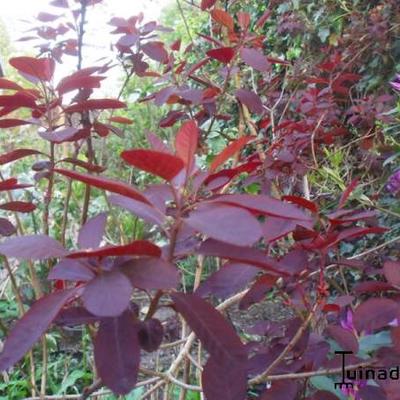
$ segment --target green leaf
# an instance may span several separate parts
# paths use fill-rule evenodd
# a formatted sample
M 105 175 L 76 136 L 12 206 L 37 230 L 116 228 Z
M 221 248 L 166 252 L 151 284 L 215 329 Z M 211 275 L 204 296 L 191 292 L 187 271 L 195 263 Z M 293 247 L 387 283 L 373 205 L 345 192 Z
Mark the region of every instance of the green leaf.
M 391 336 L 389 331 L 383 331 L 376 334 L 362 336 L 359 340 L 359 352 L 357 355 L 362 358 L 369 358 L 368 354 L 382 347 L 388 347 L 392 346 L 392 341 Z
M 310 379 L 312 385 L 317 389 L 324 391 L 328 391 L 335 395 L 340 399 L 342 400 L 346 400 L 346 398 L 342 392 L 339 389 L 335 388 L 335 381 L 325 376 L 315 376 Z
M 74 386 L 77 381 L 78 380 L 82 378 L 86 375 L 86 372 L 81 370 L 75 370 L 69 375 L 67 377 L 63 382 L 57 394 L 60 395 L 60 394 L 64 394 L 67 389 L 73 386 Z

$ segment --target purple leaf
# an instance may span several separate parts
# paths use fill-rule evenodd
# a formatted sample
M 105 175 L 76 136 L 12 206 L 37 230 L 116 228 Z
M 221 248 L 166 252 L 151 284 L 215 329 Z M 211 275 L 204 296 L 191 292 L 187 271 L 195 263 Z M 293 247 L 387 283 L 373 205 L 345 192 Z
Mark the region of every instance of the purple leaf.
M 152 59 L 161 63 L 166 63 L 168 60 L 168 54 L 164 47 L 163 43 L 152 41 L 154 42 L 149 42 L 141 46 L 141 48 L 145 54 L 149 56 Z
M 379 298 L 372 298 L 367 300 L 357 307 L 354 313 L 353 320 L 354 326 L 359 332 L 364 331 L 371 331 L 385 327 L 399 315 L 399 306 L 394 300 Z
M 386 396 L 386 395 L 382 388 L 378 386 L 367 385 L 358 389 L 358 393 L 361 397 L 362 400 L 386 400 L 390 398 Z
M 156 208 L 152 206 L 121 195 L 110 195 L 109 198 L 110 203 L 116 206 L 122 207 L 147 222 L 158 225 L 163 225 L 165 221 L 165 216 Z
M 295 249 L 289 251 L 279 262 L 281 268 L 291 274 L 298 274 L 307 269 L 308 265 L 308 261 L 307 252 L 303 250 L 299 249 Z
M 237 207 L 215 203 L 203 203 L 194 210 L 185 221 L 188 225 L 212 238 L 228 243 L 241 246 L 250 246 L 256 243 L 262 235 L 261 226 L 255 217 L 248 211 Z
M 345 329 L 340 326 L 331 325 L 326 328 L 327 334 L 335 340 L 340 346 L 343 350 L 348 351 L 352 351 L 353 353 L 357 353 L 359 348 L 358 341 L 354 334 L 348 330 Z
M 272 386 L 266 390 L 260 398 L 260 400 L 293 400 L 297 399 L 298 385 L 297 381 L 289 380 L 285 380 L 281 381 L 276 381 L 272 382 Z
M 270 276 L 266 274 L 259 277 L 242 299 L 240 300 L 239 307 L 240 310 L 244 310 L 248 308 L 252 305 L 262 300 L 265 296 L 268 291 L 275 285 L 276 281 L 276 277 Z
M 400 262 L 396 261 L 389 260 L 384 263 L 384 274 L 388 282 L 393 285 L 400 286 Z
M 53 322 L 54 324 L 61 325 L 68 325 L 70 326 L 88 324 L 97 322 L 100 318 L 94 315 L 87 311 L 84 307 L 78 306 L 66 308 L 62 309 Z
M 180 278 L 178 269 L 173 265 L 164 260 L 157 258 L 152 258 L 141 258 L 128 261 L 120 267 L 121 271 L 130 279 L 131 284 L 135 287 L 146 290 L 157 289 L 172 289 L 177 287 Z
M 229 297 L 232 294 L 246 286 L 258 273 L 260 271 L 257 267 L 245 264 L 235 263 L 225 263 L 218 271 L 214 273 L 203 282 L 196 291 L 196 294 L 203 297 L 211 293 L 212 294 L 222 299 Z
M 253 68 L 261 72 L 265 72 L 269 70 L 271 68 L 270 64 L 267 59 L 260 51 L 255 49 L 243 48 L 240 53 L 241 55 L 242 60 L 247 64 Z
M 269 216 L 265 222 L 262 226 L 264 238 L 269 244 L 285 236 L 296 229 L 296 222 L 292 220 L 284 219 L 280 217 L 275 217 Z
M 0 253 L 6 256 L 24 260 L 40 260 L 64 256 L 67 252 L 59 242 L 45 235 L 26 235 L 26 236 L 10 238 L 0 244 Z
M 113 271 L 111 272 L 104 272 L 91 281 L 87 284 L 82 295 L 83 304 L 87 310 L 97 316 L 106 317 L 118 316 L 129 306 L 130 298 L 133 289 L 128 278 L 119 271 Z
M 157 135 L 152 132 L 146 132 L 146 137 L 152 149 L 153 150 L 170 154 L 172 154 L 171 150 L 167 147 L 167 146 Z
M 233 328 L 217 310 L 210 304 L 195 294 L 172 293 L 171 296 L 175 304 L 176 310 L 183 316 L 200 340 L 211 356 L 216 358 L 219 363 L 244 363 L 247 358 L 247 351 Z
M 161 323 L 158 319 L 152 318 L 139 323 L 138 328 L 138 336 L 140 347 L 144 349 L 145 351 L 150 352 L 156 351 L 158 349 L 162 342 L 164 334 L 164 330 Z
M 96 367 L 99 375 L 103 383 L 117 395 L 124 395 L 130 392 L 135 386 L 137 381 L 140 359 L 140 349 L 138 339 L 136 324 L 132 315 L 128 312 L 124 312 L 121 316 L 114 318 L 110 318 L 102 321 L 94 341 L 94 354 Z
M 236 90 L 235 95 L 239 101 L 247 107 L 252 113 L 261 114 L 262 114 L 264 110 L 262 102 L 260 98 L 257 94 L 252 91 L 245 89 L 240 89 Z
M 0 235 L 5 236 L 11 236 L 12 234 L 16 232 L 16 228 L 14 226 L 8 219 L 4 218 L 0 218 Z
M 165 184 L 156 184 L 152 185 L 149 185 L 143 193 L 150 203 L 164 214 L 165 214 L 166 210 L 166 203 L 173 200 L 173 194 L 170 186 Z
M 236 205 L 258 213 L 264 215 L 268 215 L 285 219 L 293 220 L 310 221 L 310 217 L 308 216 L 296 206 L 290 203 L 284 202 L 266 195 L 232 194 L 234 195 L 224 195 L 216 197 L 214 201 L 219 202 L 223 202 Z
M 96 216 L 90 219 L 84 224 L 80 230 L 78 238 L 78 243 L 80 248 L 84 249 L 89 248 L 97 248 L 100 244 L 104 234 L 107 217 L 107 213 L 101 213 Z
M 257 266 L 268 272 L 274 272 L 275 274 L 288 276 L 289 274 L 281 269 L 280 264 L 260 250 L 252 248 L 236 246 L 217 241 L 218 240 L 209 239 L 203 242 L 198 250 L 198 253 L 208 256 L 213 256 L 227 259 Z
M 75 134 L 79 131 L 79 129 L 71 127 L 67 127 L 58 131 L 48 131 L 39 133 L 40 136 L 44 139 L 54 143 L 60 143 L 68 141 L 73 141 L 74 139 Z
M 59 291 L 43 297 L 36 301 L 20 320 L 18 320 L 11 330 L 5 342 L 2 353 L 0 355 L 0 371 L 6 370 L 12 366 L 22 358 L 42 335 L 65 304 L 74 297 L 76 290 L 67 290 L 63 291 Z
M 208 360 L 204 368 L 202 375 L 202 380 L 204 392 L 207 400 L 244 400 L 246 397 L 246 370 L 243 366 L 243 364 L 235 363 L 223 363 L 217 358 L 211 356 Z
M 49 280 L 57 280 L 80 281 L 89 281 L 95 277 L 94 273 L 88 268 L 78 261 L 68 259 L 64 259 L 54 266 L 50 271 L 48 277 Z

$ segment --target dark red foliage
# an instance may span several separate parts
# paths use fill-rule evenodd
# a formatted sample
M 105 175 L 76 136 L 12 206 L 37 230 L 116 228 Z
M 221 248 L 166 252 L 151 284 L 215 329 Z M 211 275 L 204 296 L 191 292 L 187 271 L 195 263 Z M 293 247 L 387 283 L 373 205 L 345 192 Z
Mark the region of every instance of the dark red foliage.
M 102 0 L 80 1 L 52 0 L 57 13 L 40 12 L 32 34 L 22 40 L 39 40 L 40 57 L 15 57 L 9 61 L 22 77 L 22 84 L 0 77 L 0 130 L 31 128 L 42 143 L 37 149 L 19 148 L 12 142 L 0 156 L 1 175 L 0 230 L 1 239 L 0 254 L 12 260 L 40 261 L 40 273 L 47 271 L 51 284 L 43 285 L 44 293 L 11 329 L 0 356 L 0 373 L 19 362 L 51 325 L 90 325 L 98 378 L 117 395 L 127 395 L 138 383 L 141 349 L 153 353 L 181 329 L 176 317 L 161 322 L 156 314 L 162 306 L 181 315 L 207 352 L 200 383 L 207 400 L 243 400 L 251 396 L 260 400 L 330 399 L 336 397 L 303 376 L 339 365 L 331 350 L 337 347 L 355 353 L 348 361 L 358 363 L 357 352 L 383 362 L 397 360 L 400 353 L 399 311 L 400 263 L 393 255 L 373 267 L 362 260 L 346 259 L 342 248 L 375 234 L 385 234 L 390 229 L 379 226 L 380 214 L 358 201 L 360 170 L 349 171 L 343 193 L 328 199 L 308 184 L 326 157 L 326 149 L 346 148 L 357 143 L 354 155 L 359 165 L 379 165 L 380 149 L 398 151 L 385 143 L 380 126 L 389 123 L 393 97 L 381 91 L 375 96 L 357 89 L 371 76 L 365 74 L 360 56 L 382 52 L 398 25 L 389 22 L 387 5 L 367 6 L 368 24 L 360 22 L 362 11 L 341 16 L 352 21 L 336 42 L 333 26 L 327 44 L 314 60 L 283 58 L 291 52 L 272 49 L 273 42 L 286 41 L 302 32 L 314 38 L 296 7 L 285 10 L 275 2 L 252 13 L 240 10 L 241 2 L 197 1 L 192 5 L 209 16 L 211 32 L 200 32 L 185 49 L 183 37 L 170 44 L 162 41 L 157 33 L 171 30 L 139 15 L 111 19 L 117 58 L 129 78 L 154 80 L 153 90 L 138 100 L 160 108 L 161 118 L 147 135 L 149 148 L 124 149 L 112 163 L 105 151 L 98 154 L 98 141 L 107 144 L 111 133 L 122 138 L 126 132 L 136 136 L 134 121 L 127 104 L 119 98 L 95 98 L 94 94 L 116 62 L 109 60 L 103 65 L 81 68 L 83 9 Z M 253 321 L 245 335 L 240 336 L 224 314 L 226 305 L 236 303 L 242 311 L 264 300 L 267 294 L 291 310 L 278 321 Z M 61 225 L 55 207 L 55 188 L 66 189 L 65 178 L 71 179 L 71 189 L 85 189 L 80 229 L 71 220 L 70 194 L 63 193 L 64 213 Z M 101 213 L 90 201 L 96 192 L 93 188 L 109 192 L 106 204 L 122 208 L 144 223 L 129 232 L 113 209 Z M 395 399 L 399 387 L 392 383 L 359 387 L 362 399 Z M 24 235 L 15 213 L 31 213 L 43 221 L 42 233 Z M 78 70 L 54 83 L 55 69 L 65 56 L 80 56 Z M 366 335 L 390 334 L 393 346 L 365 351 Z M 29 163 L 35 178 L 26 184 L 26 176 L 8 175 L 10 163 Z M 258 386 L 249 380 L 272 366 L 270 375 L 301 374 L 299 379 L 266 379 Z M 115 161 L 124 177 L 132 166 L 130 181 L 108 178 L 102 174 Z M 150 299 L 146 311 L 132 301 L 132 294 L 141 292 Z M 194 291 L 181 278 L 191 266 L 196 269 Z M 273 17 L 279 21 L 273 41 L 265 33 Z M 159 378 L 181 380 L 180 369 Z M 205 277 L 204 265 L 211 266 L 212 273 Z M 48 220 L 56 215 L 56 229 Z M 158 135 L 160 130 L 170 128 L 167 135 Z M 219 151 L 213 155 L 216 135 Z M 335 282 L 339 275 L 350 282 Z M 168 143 L 161 140 L 177 132 Z M 346 274 L 351 267 L 358 272 Z M 66 162 L 70 169 L 59 167 Z

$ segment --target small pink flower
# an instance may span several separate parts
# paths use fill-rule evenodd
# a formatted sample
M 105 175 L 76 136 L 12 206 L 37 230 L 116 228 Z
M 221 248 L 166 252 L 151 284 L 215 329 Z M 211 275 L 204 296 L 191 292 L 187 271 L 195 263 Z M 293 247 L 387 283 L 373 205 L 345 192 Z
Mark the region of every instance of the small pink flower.
M 359 390 L 367 385 L 367 381 L 365 380 L 355 380 L 357 381 L 353 381 L 353 388 L 341 388 L 341 390 L 345 395 L 349 397 L 349 399 L 356 400 L 362 400 L 361 396 L 360 398 Z
M 396 79 L 395 77 L 394 81 L 390 82 L 390 85 L 396 90 L 400 91 L 400 74 L 396 74 Z

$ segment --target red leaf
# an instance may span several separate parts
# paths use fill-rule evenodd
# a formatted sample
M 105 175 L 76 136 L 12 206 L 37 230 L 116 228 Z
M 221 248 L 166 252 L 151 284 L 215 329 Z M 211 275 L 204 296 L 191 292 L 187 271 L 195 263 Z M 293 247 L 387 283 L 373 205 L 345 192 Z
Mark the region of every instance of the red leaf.
M 29 187 L 32 185 L 26 184 L 19 184 L 17 183 L 17 179 L 13 178 L 9 178 L 9 179 L 2 181 L 0 181 L 0 191 L 12 190 L 16 189 L 20 189 Z
M 218 23 L 228 28 L 230 32 L 234 30 L 234 21 L 232 17 L 226 12 L 225 11 L 220 9 L 215 8 L 211 11 L 211 15 L 214 20 Z
M 241 55 L 242 60 L 247 64 L 253 68 L 261 72 L 265 72 L 269 70 L 270 68 L 270 64 L 267 59 L 260 51 L 255 49 L 243 48 L 240 53 Z
M 357 353 L 359 348 L 358 341 L 352 332 L 337 325 L 329 325 L 326 330 L 327 334 L 335 340 L 340 346 L 343 350 L 348 351 L 352 351 L 353 353 Z
M 245 31 L 247 30 L 250 24 L 250 14 L 246 12 L 238 12 L 238 14 L 237 14 L 239 26 Z
M 10 221 L 5 218 L 0 217 L 0 235 L 3 236 L 10 236 L 16 232 L 16 228 L 14 227 Z
M 114 116 L 110 118 L 109 121 L 112 122 L 128 125 L 133 124 L 133 120 L 130 119 L 125 117 L 119 116 Z
M 127 255 L 146 256 L 151 256 L 158 257 L 161 255 L 161 251 L 159 247 L 145 240 L 137 240 L 125 245 L 109 246 L 101 247 L 95 250 L 85 250 L 81 251 L 73 252 L 67 255 L 68 258 L 77 258 L 96 257 L 119 256 Z M 1 246 L 0 249 L 1 252 Z
M 3 350 L 0 356 L 0 371 L 4 371 L 8 369 L 21 359 L 32 347 L 39 339 L 49 326 L 64 305 L 73 298 L 75 294 L 75 290 L 69 290 L 56 292 L 41 298 L 35 302 L 29 310 L 24 315 L 20 320 L 18 320 L 11 330 L 4 344 Z
M 177 39 L 176 41 L 172 43 L 170 47 L 171 49 L 171 50 L 175 51 L 179 51 L 181 46 L 181 39 Z
M 100 87 L 100 82 L 105 78 L 101 76 L 96 76 L 80 75 L 76 76 L 74 73 L 73 75 L 63 78 L 57 86 L 56 89 L 59 93 L 61 95 L 74 90 L 81 89 L 91 89 Z
M 19 85 L 14 82 L 9 80 L 5 78 L 0 78 L 0 89 L 13 90 L 23 90 L 23 88 Z
M 125 108 L 126 104 L 125 103 L 115 99 L 89 99 L 70 106 L 66 107 L 64 111 L 69 113 L 86 111 L 100 109 L 112 109 Z
M 173 289 L 177 287 L 180 278 L 178 269 L 173 265 L 161 259 L 155 258 L 141 258 L 143 259 L 130 260 L 123 264 L 120 268 L 127 276 L 131 280 L 131 284 L 135 287 L 145 290 L 158 289 Z
M 235 95 L 239 101 L 247 107 L 252 113 L 261 114 L 263 113 L 264 109 L 263 110 L 263 105 L 260 98 L 257 94 L 252 91 L 245 89 L 240 89 L 236 90 Z
M 202 373 L 202 381 L 204 393 L 207 399 L 208 400 L 242 400 L 246 398 L 247 381 L 246 370 L 242 365 L 236 363 L 226 362 L 222 362 L 218 357 L 211 356 L 207 362 Z
M 136 324 L 133 317 L 129 312 L 125 312 L 121 316 L 102 320 L 94 342 L 94 355 L 97 372 L 103 383 L 117 395 L 124 395 L 129 393 L 135 386 L 137 381 L 140 359 L 140 350 Z
M 65 256 L 67 252 L 59 242 L 45 235 L 25 235 L 25 236 L 10 238 L 0 244 L 0 253 L 6 256 L 24 260 L 39 260 Z
M 178 312 L 183 316 L 195 333 L 211 356 L 216 358 L 220 363 L 229 362 L 234 364 L 239 363 L 245 363 L 247 356 L 247 351 L 233 328 L 217 310 L 210 304 L 195 294 L 187 294 L 175 292 L 170 294 Z
M 347 187 L 343 193 L 340 199 L 339 203 L 338 208 L 342 208 L 345 204 L 350 195 L 357 186 L 359 181 L 358 178 L 356 178 L 351 181 L 351 182 Z
M 161 63 L 166 63 L 168 60 L 168 54 L 164 47 L 163 43 L 154 41 L 153 42 L 149 42 L 141 46 L 142 51 L 148 56 L 152 59 Z
M 245 145 L 256 137 L 250 136 L 243 136 L 233 141 L 220 153 L 215 157 L 210 166 L 210 172 L 214 171 L 223 164 L 230 158 L 240 151 Z
M 396 261 L 389 260 L 384 263 L 384 274 L 386 278 L 389 283 L 396 286 L 400 286 L 400 262 Z
M 199 131 L 196 122 L 191 120 L 184 123 L 181 127 L 177 134 L 175 142 L 175 146 L 177 154 L 185 163 L 187 167 L 187 171 L 189 174 L 193 167 L 198 143 Z
M 0 205 L 0 209 L 16 212 L 29 213 L 35 210 L 36 206 L 30 202 L 16 201 L 11 201 L 13 202 L 9 202 L 1 204 Z
M 203 297 L 210 294 L 210 293 L 222 299 L 224 299 L 237 292 L 249 283 L 260 271 L 257 267 L 245 264 L 227 262 L 221 268 L 206 279 L 199 287 L 196 291 L 196 294 Z
M 233 48 L 229 47 L 222 47 L 220 48 L 214 49 L 207 51 L 206 55 L 211 58 L 221 62 L 222 63 L 227 64 L 231 61 L 235 54 L 235 52 Z
M 255 27 L 255 29 L 258 29 L 263 27 L 266 21 L 270 16 L 271 15 L 271 11 L 267 9 L 259 19 L 256 24 Z
M 23 125 L 29 124 L 30 122 L 18 119 L 0 119 L 0 128 L 8 128 L 15 127 Z
M 344 224 L 350 222 L 355 222 L 371 218 L 376 217 L 377 213 L 373 210 L 369 211 L 363 211 L 359 212 L 356 210 L 346 210 L 340 209 L 332 213 L 327 214 L 326 216 L 332 224 Z
M 36 150 L 30 149 L 18 149 L 7 153 L 0 156 L 0 165 L 3 165 L 16 160 L 32 155 L 37 154 L 44 154 L 41 152 Z
M 140 321 L 138 325 L 138 335 L 139 343 L 141 348 L 148 352 L 153 352 L 157 350 L 160 346 L 162 342 L 164 334 L 163 326 L 160 321 L 154 318 L 143 321 Z
M 78 239 L 78 243 L 79 247 L 83 249 L 88 248 L 97 248 L 100 244 L 104 234 L 107 218 L 107 213 L 101 213 L 88 220 L 82 227 L 79 232 Z
M 359 332 L 364 331 L 371 331 L 385 327 L 399 315 L 399 305 L 395 301 L 381 298 L 372 298 L 367 300 L 357 307 L 353 316 L 353 322 L 355 327 Z
M 214 6 L 217 1 L 218 0 L 201 0 L 201 6 L 200 6 L 202 11 L 203 11 L 210 8 Z
M 5 108 L 2 111 L 1 116 L 5 115 L 14 110 L 20 108 L 24 107 L 29 108 L 36 108 L 36 103 L 34 98 L 30 93 L 20 91 L 15 93 L 11 95 L 0 95 L 0 106 Z M 8 107 L 11 111 L 8 111 L 7 109 Z M 6 108 L 6 113 L 4 110 Z
M 245 210 L 238 207 L 231 206 L 220 203 L 203 203 L 184 220 L 191 227 L 212 238 L 228 243 L 241 246 L 250 246 L 256 243 L 262 235 L 261 225 L 252 214 Z
M 213 256 L 253 265 L 254 265 L 266 271 L 285 276 L 289 275 L 287 272 L 282 270 L 278 262 L 273 259 L 260 250 L 252 248 L 236 246 L 217 241 L 218 240 L 209 239 L 203 242 L 197 252 L 206 256 Z
M 302 211 L 293 205 L 265 195 L 234 194 L 230 195 L 220 195 L 209 202 L 222 202 L 245 208 L 248 210 L 261 214 L 287 219 L 305 221 L 310 221 L 310 217 L 308 216 Z
M 124 196 L 116 195 L 110 195 L 109 200 L 111 204 L 124 208 L 145 221 L 154 224 L 162 226 L 165 222 L 165 215 L 161 213 L 158 209 L 150 205 L 128 198 Z
M 77 281 L 77 282 L 81 281 L 85 282 L 95 278 L 95 274 L 88 268 L 84 265 L 78 261 L 67 259 L 63 259 L 51 269 L 48 275 L 47 279 L 52 280 L 60 280 Z
M 98 173 L 104 172 L 106 168 L 102 166 L 89 163 L 78 159 L 70 158 L 65 158 L 58 161 L 59 163 L 62 162 L 70 163 L 77 166 L 81 167 L 87 170 L 88 171 Z
M 55 63 L 53 59 L 49 58 L 18 57 L 9 59 L 9 63 L 21 73 L 26 74 L 30 76 L 38 79 L 42 81 L 50 81 L 53 75 L 55 67 Z
M 170 181 L 184 168 L 184 163 L 182 159 L 167 153 L 142 149 L 137 149 L 133 150 L 129 150 L 121 152 L 121 157 L 129 164 L 135 167 Z
M 122 313 L 128 308 L 133 288 L 128 278 L 123 274 L 116 270 L 110 272 L 104 271 L 88 283 L 85 287 L 81 298 L 86 309 L 91 313 L 97 316 L 104 317 L 111 317 L 120 315 Z
M 382 227 L 381 227 L 377 226 L 379 227 L 355 227 L 346 229 L 340 232 L 334 243 L 335 244 L 340 241 L 353 239 L 360 236 L 364 236 L 368 234 L 378 234 L 387 232 L 390 229 Z
M 55 168 L 54 171 L 59 173 L 72 179 L 74 179 L 95 187 L 115 193 L 149 204 L 149 201 L 139 192 L 132 186 L 124 183 L 107 178 L 103 177 L 98 177 L 69 170 Z
M 282 200 L 288 201 L 308 209 L 314 213 L 318 213 L 319 211 L 318 205 L 311 201 L 304 198 L 298 196 L 288 195 L 286 196 L 282 196 Z

